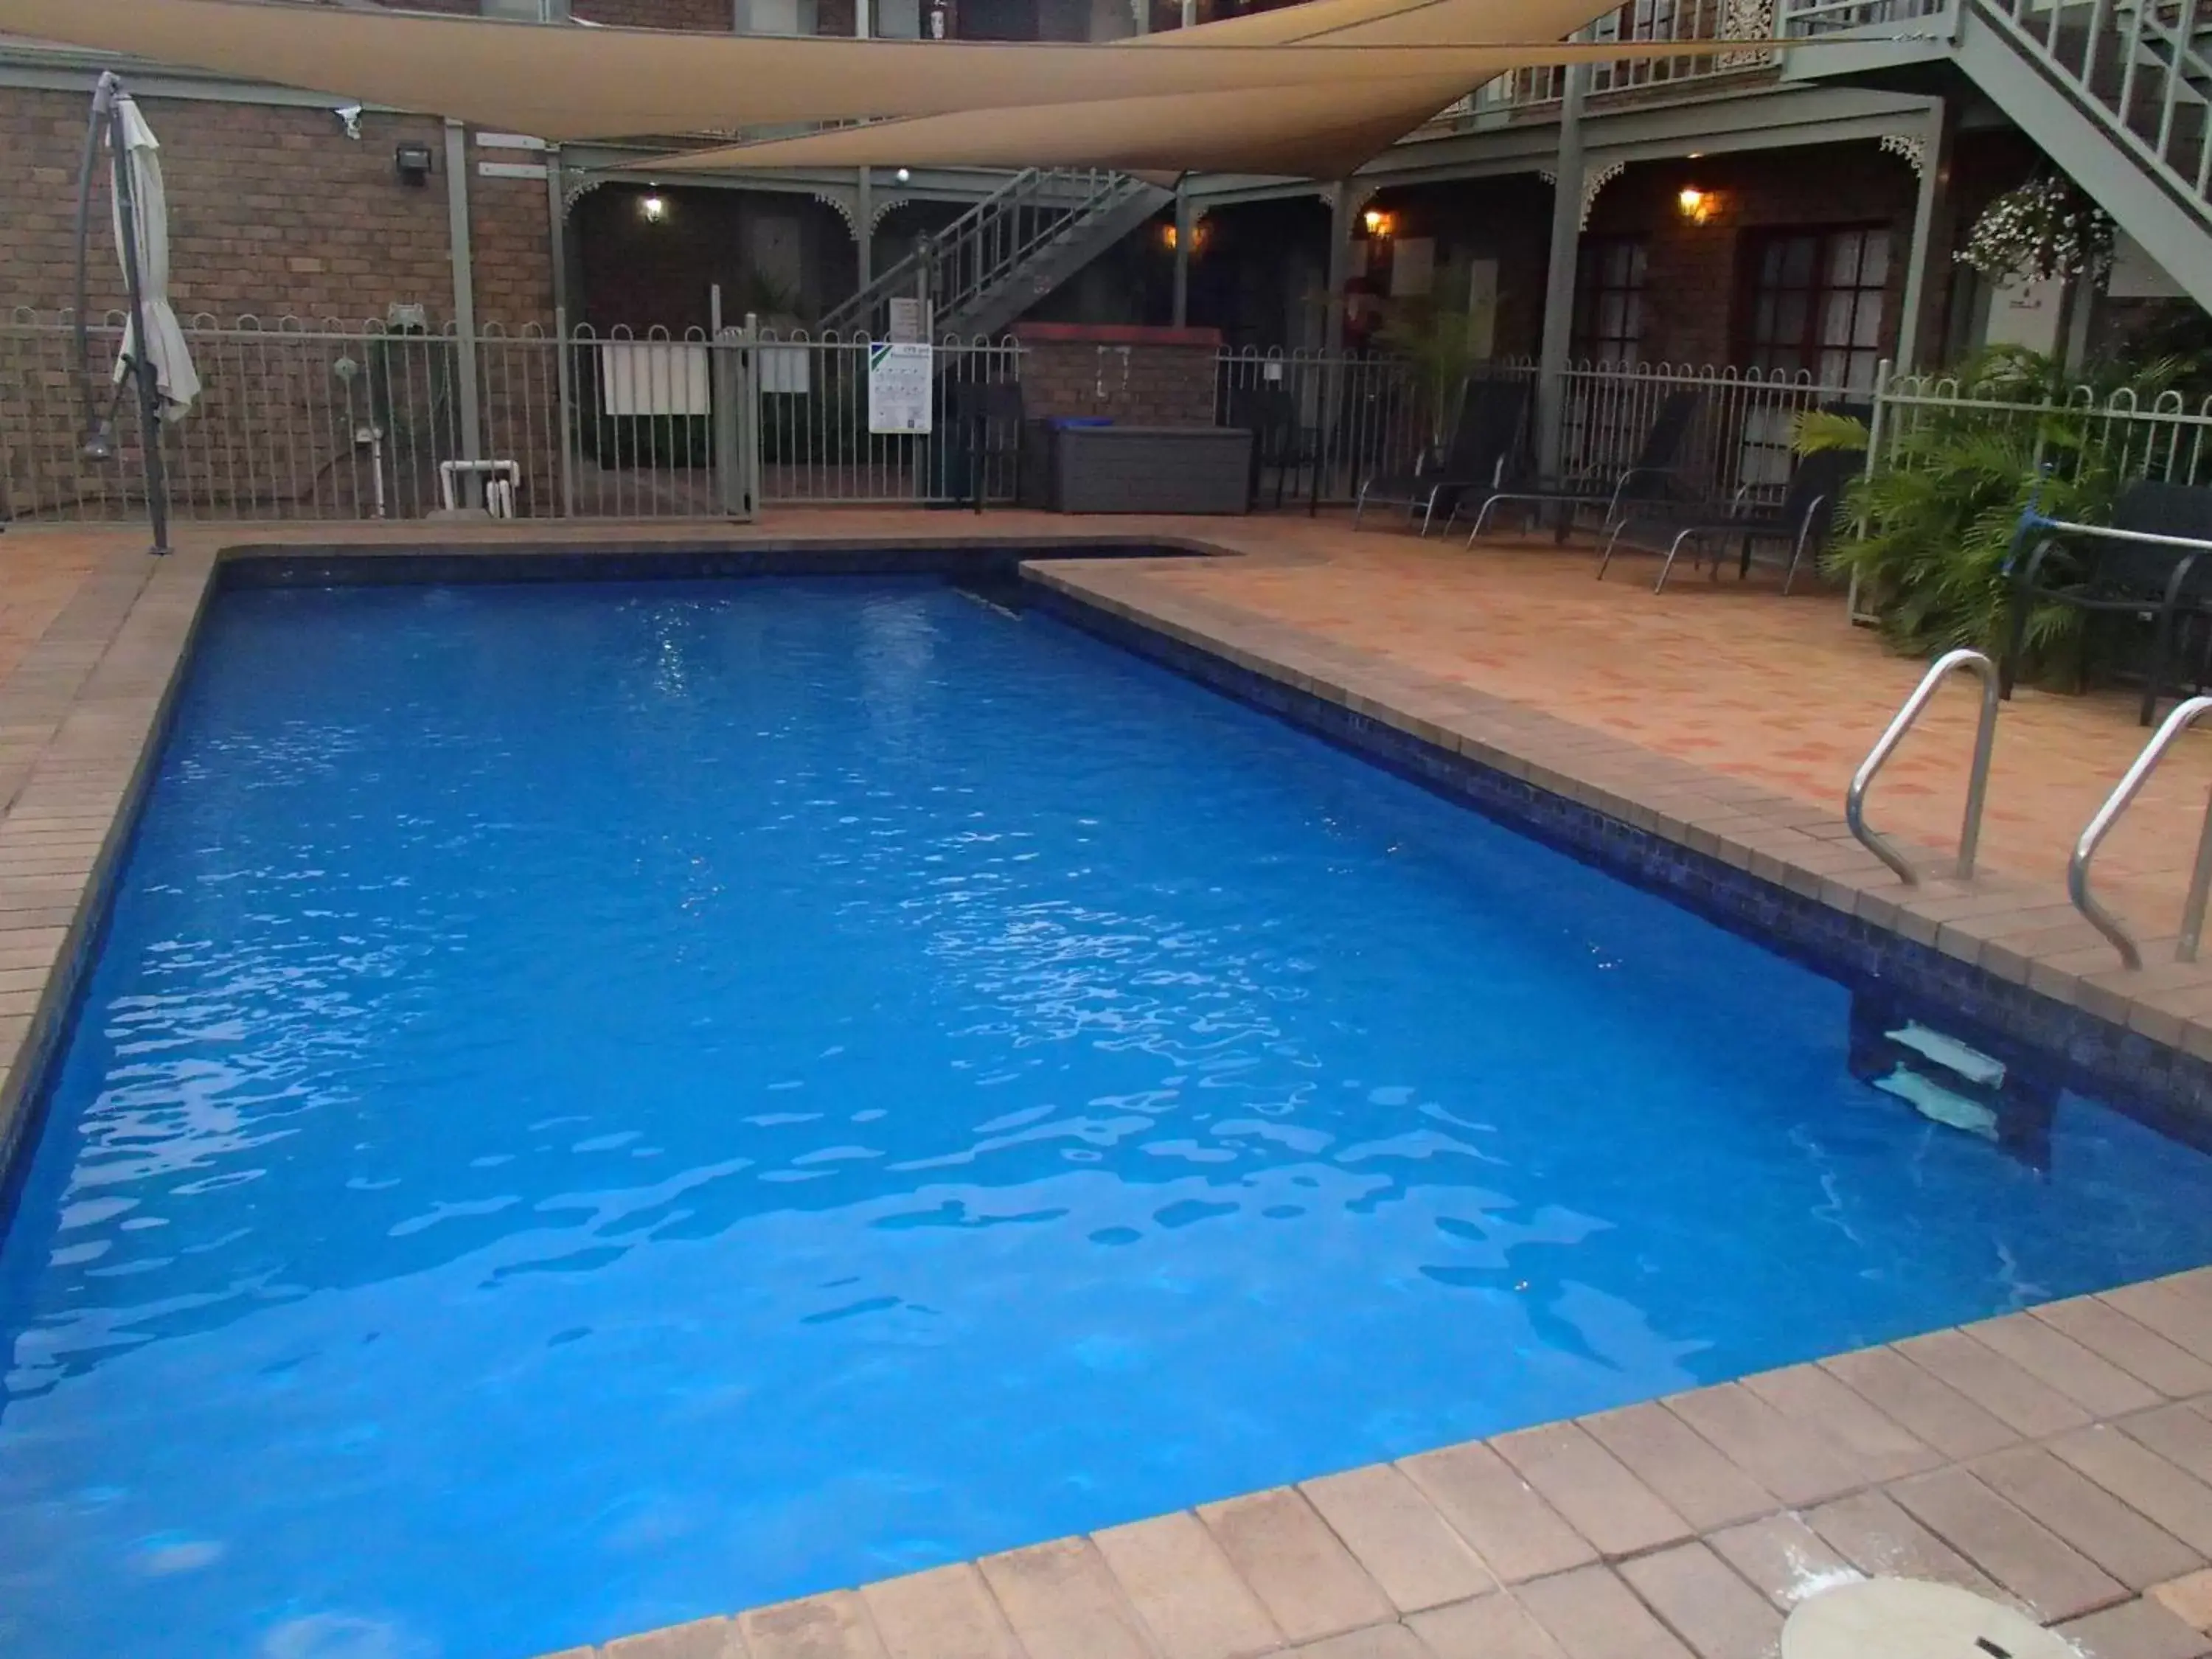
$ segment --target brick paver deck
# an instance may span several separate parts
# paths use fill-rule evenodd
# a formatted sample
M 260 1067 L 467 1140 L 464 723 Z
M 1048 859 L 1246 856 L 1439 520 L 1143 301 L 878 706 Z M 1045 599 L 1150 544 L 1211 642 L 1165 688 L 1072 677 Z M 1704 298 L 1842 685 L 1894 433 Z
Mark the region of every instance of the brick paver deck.
M 1788 1608 L 1820 1586 L 1878 1571 L 1929 1577 L 2006 1597 L 2098 1659 L 2194 1659 L 2212 1640 L 2212 1269 L 1535 1429 L 898 1579 L 607 1644 L 605 1659 L 1222 1659 L 1285 1650 L 1331 1659 L 1743 1659 L 1771 1653 Z M 1843 625 L 1836 600 L 1686 582 L 1658 599 L 1633 582 L 1595 584 L 1587 556 L 1523 548 L 1461 550 L 1291 519 L 1151 526 L 1257 556 L 1241 561 L 1057 564 L 1042 578 L 1814 896 L 2203 1054 L 2212 1054 L 2212 974 L 2170 963 L 2128 977 L 2059 903 L 2063 849 L 2141 742 L 2123 699 L 2026 696 L 2007 714 L 1993 787 L 1985 882 L 1907 895 L 1836 826 L 1843 780 L 1918 672 Z M 132 532 L 17 531 L 0 544 L 0 1146 L 20 1116 L 31 1037 L 66 1008 L 95 890 L 222 544 L 303 538 L 276 528 L 186 532 L 178 556 L 154 565 Z M 2212 748 L 2193 743 L 2112 850 L 2108 892 L 2148 917 L 2171 916 L 2202 810 Z M 1923 843 L 1948 836 L 1969 716 L 1948 702 L 1883 784 L 1876 818 Z M 1060 520 L 841 513 L 710 538 L 1060 536 L 1085 528 Z M 687 526 L 555 531 L 562 541 L 702 538 Z M 514 532 L 440 533 L 441 539 L 496 547 Z
M 2198 1659 L 2212 1645 L 2212 1269 L 2200 1271 L 1571 1421 L 1559 1422 L 915 1575 L 568 1651 L 562 1659 L 1231 1659 L 1285 1650 L 1312 1659 L 1753 1659 L 1775 1653 L 1784 1619 L 1808 1595 L 1876 1573 L 1931 1578 L 2003 1600 L 2068 1637 L 2088 1659 Z

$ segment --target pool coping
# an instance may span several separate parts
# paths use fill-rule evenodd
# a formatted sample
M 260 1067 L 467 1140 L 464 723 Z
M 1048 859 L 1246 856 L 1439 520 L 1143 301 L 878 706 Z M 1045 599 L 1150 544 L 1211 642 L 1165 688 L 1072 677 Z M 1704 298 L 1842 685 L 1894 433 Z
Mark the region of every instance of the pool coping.
M 2212 964 L 2169 962 L 2172 938 L 2143 939 L 2145 969 L 2123 969 L 2111 945 L 2057 893 L 2002 872 L 1982 872 L 1968 884 L 1936 874 L 1909 888 L 1850 834 L 1841 813 L 1694 766 L 1545 713 L 1155 581 L 1143 560 L 1108 568 L 1047 560 L 1024 566 L 1040 606 L 1064 620 L 1289 720 L 1853 986 L 1890 988 L 1958 1021 L 1960 1036 L 1990 1038 L 2047 1056 L 2073 1086 L 2124 1097 L 2166 1131 L 2212 1148 Z M 1923 870 L 1948 869 L 1951 854 L 1905 844 Z
M 749 1654 L 755 1659 L 1218 1659 L 1305 1644 L 1332 1659 L 1703 1655 L 1724 1659 L 1780 1619 L 1811 1562 L 1841 1571 L 1911 1570 L 1996 1590 L 2089 1643 L 2100 1659 L 2179 1659 L 2212 1647 L 2169 1608 L 2212 1605 L 2212 1273 L 2203 1269 L 1749 1378 L 921 1574 L 607 1644 L 605 1659 Z M 0 685 L 0 744 L 32 756 L 0 832 L 0 1174 L 27 1151 L 36 1090 L 56 1051 L 210 599 L 241 564 L 289 580 L 533 580 L 652 569 L 855 568 L 854 556 L 969 546 L 1030 552 L 1020 570 L 1039 606 L 1468 800 L 1509 823 L 1747 931 L 1782 927 L 1787 946 L 1884 978 L 1904 974 L 1987 1000 L 1996 1024 L 2063 1021 L 2068 1062 L 2091 1078 L 2143 1073 L 2177 1109 L 2203 1115 L 2212 1103 L 2212 970 L 2168 963 L 2128 975 L 2106 965 L 2110 949 L 2048 895 L 2002 875 L 1903 891 L 1828 812 L 1158 581 L 1158 559 L 1068 557 L 1101 544 L 1253 557 L 1203 538 L 993 533 L 987 523 L 949 522 L 931 535 L 653 538 L 617 544 L 208 539 L 159 561 L 119 552 L 102 561 Z M 2051 1495 L 2100 1492 L 2188 1559 L 2199 1602 L 2117 1565 Z

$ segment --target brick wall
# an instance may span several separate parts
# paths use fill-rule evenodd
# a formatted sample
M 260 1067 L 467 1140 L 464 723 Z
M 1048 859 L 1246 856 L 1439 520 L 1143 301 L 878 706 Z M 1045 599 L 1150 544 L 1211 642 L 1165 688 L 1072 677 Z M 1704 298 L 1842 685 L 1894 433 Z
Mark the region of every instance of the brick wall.
M 393 303 L 422 305 L 434 328 L 451 321 L 453 304 L 442 123 L 425 118 L 364 113 L 360 141 L 349 140 L 329 108 L 148 98 L 142 105 L 160 140 L 170 214 L 172 296 L 180 313 L 237 319 L 380 322 Z M 374 419 L 410 446 L 416 465 L 392 488 L 419 490 L 454 444 L 450 349 L 433 341 L 402 349 L 386 408 L 369 408 L 383 363 L 356 338 L 307 339 L 294 334 L 264 345 L 237 337 L 202 345 L 203 403 L 170 443 L 180 497 L 216 511 L 253 499 L 320 512 L 350 512 L 365 483 L 349 443 L 353 426 Z M 9 89 L 0 102 L 0 321 L 18 307 L 50 313 L 73 304 L 75 189 L 88 100 L 78 94 Z M 123 474 L 81 463 L 70 352 L 60 336 L 19 333 L 0 340 L 0 453 L 14 506 L 23 512 L 115 492 Z M 553 321 L 546 184 L 544 180 L 469 179 L 477 319 L 515 332 Z M 539 407 L 551 386 L 550 349 L 513 350 L 483 370 L 483 399 L 490 440 L 524 453 L 532 486 L 544 489 L 550 456 L 529 432 L 551 429 Z M 126 303 L 112 245 L 103 181 L 95 198 L 88 301 L 96 313 Z M 436 168 L 422 187 L 403 185 L 392 167 L 396 145 L 428 145 Z M 529 160 L 528 152 L 500 151 L 487 159 Z M 250 477 L 239 457 L 258 458 Z
M 1175 329 L 1019 323 L 1012 331 L 1023 348 L 1022 378 L 1024 412 L 1030 417 L 1103 416 L 1133 425 L 1212 425 L 1219 332 L 1208 328 Z
M 170 216 L 172 293 L 179 312 L 380 318 L 392 301 L 424 303 L 441 319 L 452 313 L 445 180 L 440 172 L 422 189 L 402 185 L 392 171 L 393 148 L 403 141 L 430 144 L 442 169 L 442 126 L 422 118 L 364 113 L 360 142 L 349 141 L 328 109 L 146 98 L 141 106 L 160 139 Z M 9 89 L 0 103 L 0 304 L 52 308 L 69 304 L 74 263 L 73 204 L 88 100 L 79 94 Z M 94 307 L 120 306 L 125 298 L 106 223 L 103 185 L 94 201 L 99 221 L 92 267 Z
M 532 323 L 550 331 L 554 322 L 554 276 L 550 254 L 548 186 L 543 179 L 494 179 L 479 174 L 468 179 L 475 307 L 478 318 L 514 329 Z M 507 159 L 528 161 L 530 152 L 496 152 Z M 479 154 L 471 148 L 472 165 Z
M 1635 166 L 1606 185 L 1594 204 L 1588 228 L 1592 235 L 1639 235 L 1645 240 L 1649 261 L 1644 297 L 1646 359 L 1692 364 L 1725 364 L 1739 360 L 1740 311 L 1751 283 L 1744 264 L 1747 245 L 1759 231 L 1820 226 L 1878 225 L 1890 228 L 1892 253 L 1883 320 L 1883 351 L 1894 352 L 1917 183 L 1906 161 L 1869 142 L 1752 152 Z M 1680 190 L 1692 185 L 1721 195 L 1722 209 L 1715 221 L 1700 226 L 1683 219 L 1676 205 Z

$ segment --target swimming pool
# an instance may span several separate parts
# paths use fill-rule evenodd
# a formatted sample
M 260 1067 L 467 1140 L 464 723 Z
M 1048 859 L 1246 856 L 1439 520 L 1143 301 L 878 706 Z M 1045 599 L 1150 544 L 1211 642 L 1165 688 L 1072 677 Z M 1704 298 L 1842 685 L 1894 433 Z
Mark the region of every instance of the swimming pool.
M 235 592 L 217 600 L 0 1255 L 0 1650 L 27 1655 L 522 1656 L 1096 1526 L 2212 1260 L 2212 1173 L 2124 1115 L 2069 1097 L 2053 1126 L 2049 1176 L 1851 1079 L 1847 990 L 1322 744 L 1044 617 L 1014 618 L 929 580 L 780 580 Z

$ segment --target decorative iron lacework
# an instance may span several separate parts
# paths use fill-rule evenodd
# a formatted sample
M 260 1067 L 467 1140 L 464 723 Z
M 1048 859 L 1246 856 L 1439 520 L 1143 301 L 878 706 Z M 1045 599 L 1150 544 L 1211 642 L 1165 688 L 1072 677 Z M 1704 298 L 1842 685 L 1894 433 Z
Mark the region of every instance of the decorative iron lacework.
M 1581 206 L 1577 223 L 1579 229 L 1587 228 L 1595 199 L 1605 186 L 1625 170 L 1626 162 L 1613 161 L 1585 171 Z M 1538 169 L 1538 176 L 1549 186 L 1556 191 L 1559 181 L 1557 171 L 1548 168 Z
M 1728 0 L 1719 34 L 1722 39 L 1734 40 L 1768 39 L 1773 37 L 1775 24 L 1775 0 Z M 1716 68 L 1754 67 L 1775 63 L 1778 55 L 1772 49 L 1761 49 L 1720 52 L 1716 58 Z
M 1925 177 L 1927 163 L 1927 146 L 1924 138 L 1916 136 L 1893 133 L 1883 135 L 1878 142 L 1882 151 L 1898 155 L 1905 161 L 1917 177 Z

